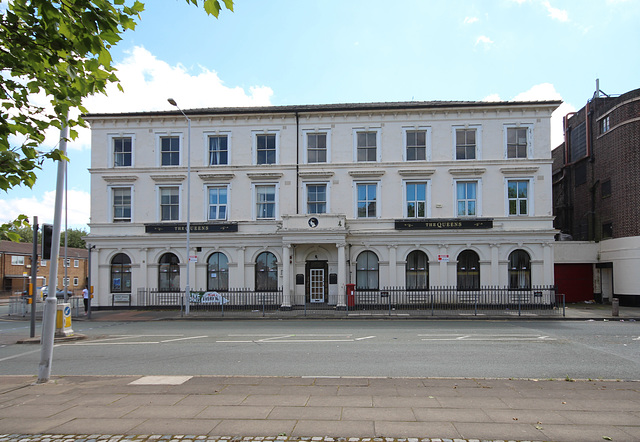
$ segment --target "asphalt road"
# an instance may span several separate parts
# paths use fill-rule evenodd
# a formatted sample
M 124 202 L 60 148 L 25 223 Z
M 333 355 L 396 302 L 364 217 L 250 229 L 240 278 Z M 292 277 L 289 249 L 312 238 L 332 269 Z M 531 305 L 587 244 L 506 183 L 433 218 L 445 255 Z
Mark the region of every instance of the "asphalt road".
M 311 320 L 239 321 L 174 321 L 121 323 L 101 322 L 75 322 L 74 332 L 88 336 L 88 340 L 55 345 L 52 375 L 250 375 L 273 376 L 349 376 L 527 378 L 548 379 L 552 378 L 640 380 L 640 324 L 636 322 L 530 321 Z M 8 336 L 29 335 L 29 322 L 0 322 L 0 375 L 38 373 L 40 345 L 10 344 Z

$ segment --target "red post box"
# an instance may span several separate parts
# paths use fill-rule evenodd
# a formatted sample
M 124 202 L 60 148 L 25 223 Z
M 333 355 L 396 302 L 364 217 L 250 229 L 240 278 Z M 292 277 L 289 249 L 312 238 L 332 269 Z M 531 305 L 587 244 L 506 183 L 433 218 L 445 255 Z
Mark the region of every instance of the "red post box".
M 355 284 L 346 284 L 347 299 L 347 303 L 348 307 L 354 307 L 355 305 L 355 293 L 354 295 L 355 289 Z

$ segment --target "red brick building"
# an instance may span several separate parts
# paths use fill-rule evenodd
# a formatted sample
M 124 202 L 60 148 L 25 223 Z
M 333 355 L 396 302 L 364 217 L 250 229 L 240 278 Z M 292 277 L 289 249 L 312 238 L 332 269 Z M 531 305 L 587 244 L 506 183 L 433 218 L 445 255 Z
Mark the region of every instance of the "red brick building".
M 0 290 L 0 297 L 6 297 L 19 294 L 26 290 L 30 281 L 32 262 L 32 243 L 19 243 L 8 241 L 0 241 L 0 276 L 2 283 Z M 61 246 L 58 267 L 58 275 L 56 285 L 58 289 L 64 288 L 65 269 L 68 280 L 67 288 L 75 294 L 79 295 L 87 282 L 88 270 L 88 253 L 87 249 L 67 248 L 66 252 L 67 262 L 65 267 L 65 249 Z M 38 260 L 37 287 L 48 286 L 50 262 Z
M 621 304 L 640 305 L 640 280 L 638 269 L 640 262 L 640 138 L 640 88 L 618 96 L 609 96 L 598 90 L 582 109 L 565 117 L 565 142 L 552 151 L 553 167 L 554 226 L 562 232 L 562 239 L 571 239 L 575 241 L 590 241 L 598 244 L 598 260 L 594 264 L 594 293 L 608 299 L 604 291 L 611 290 L 611 296 L 620 298 Z

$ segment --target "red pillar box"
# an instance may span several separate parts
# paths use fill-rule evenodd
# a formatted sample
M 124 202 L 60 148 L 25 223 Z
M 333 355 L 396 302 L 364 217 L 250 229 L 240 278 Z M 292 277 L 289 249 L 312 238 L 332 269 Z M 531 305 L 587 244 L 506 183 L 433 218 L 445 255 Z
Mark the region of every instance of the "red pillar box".
M 354 307 L 355 305 L 355 297 L 354 293 L 355 289 L 355 284 L 346 284 L 347 299 L 347 303 L 348 307 Z

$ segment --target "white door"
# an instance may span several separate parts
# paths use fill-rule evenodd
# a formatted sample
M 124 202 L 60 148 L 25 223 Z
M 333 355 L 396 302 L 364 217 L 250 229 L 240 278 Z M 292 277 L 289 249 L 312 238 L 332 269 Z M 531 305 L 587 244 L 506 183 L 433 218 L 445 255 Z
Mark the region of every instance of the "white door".
M 324 269 L 310 269 L 310 299 L 311 303 L 324 303 L 324 292 L 325 278 Z

